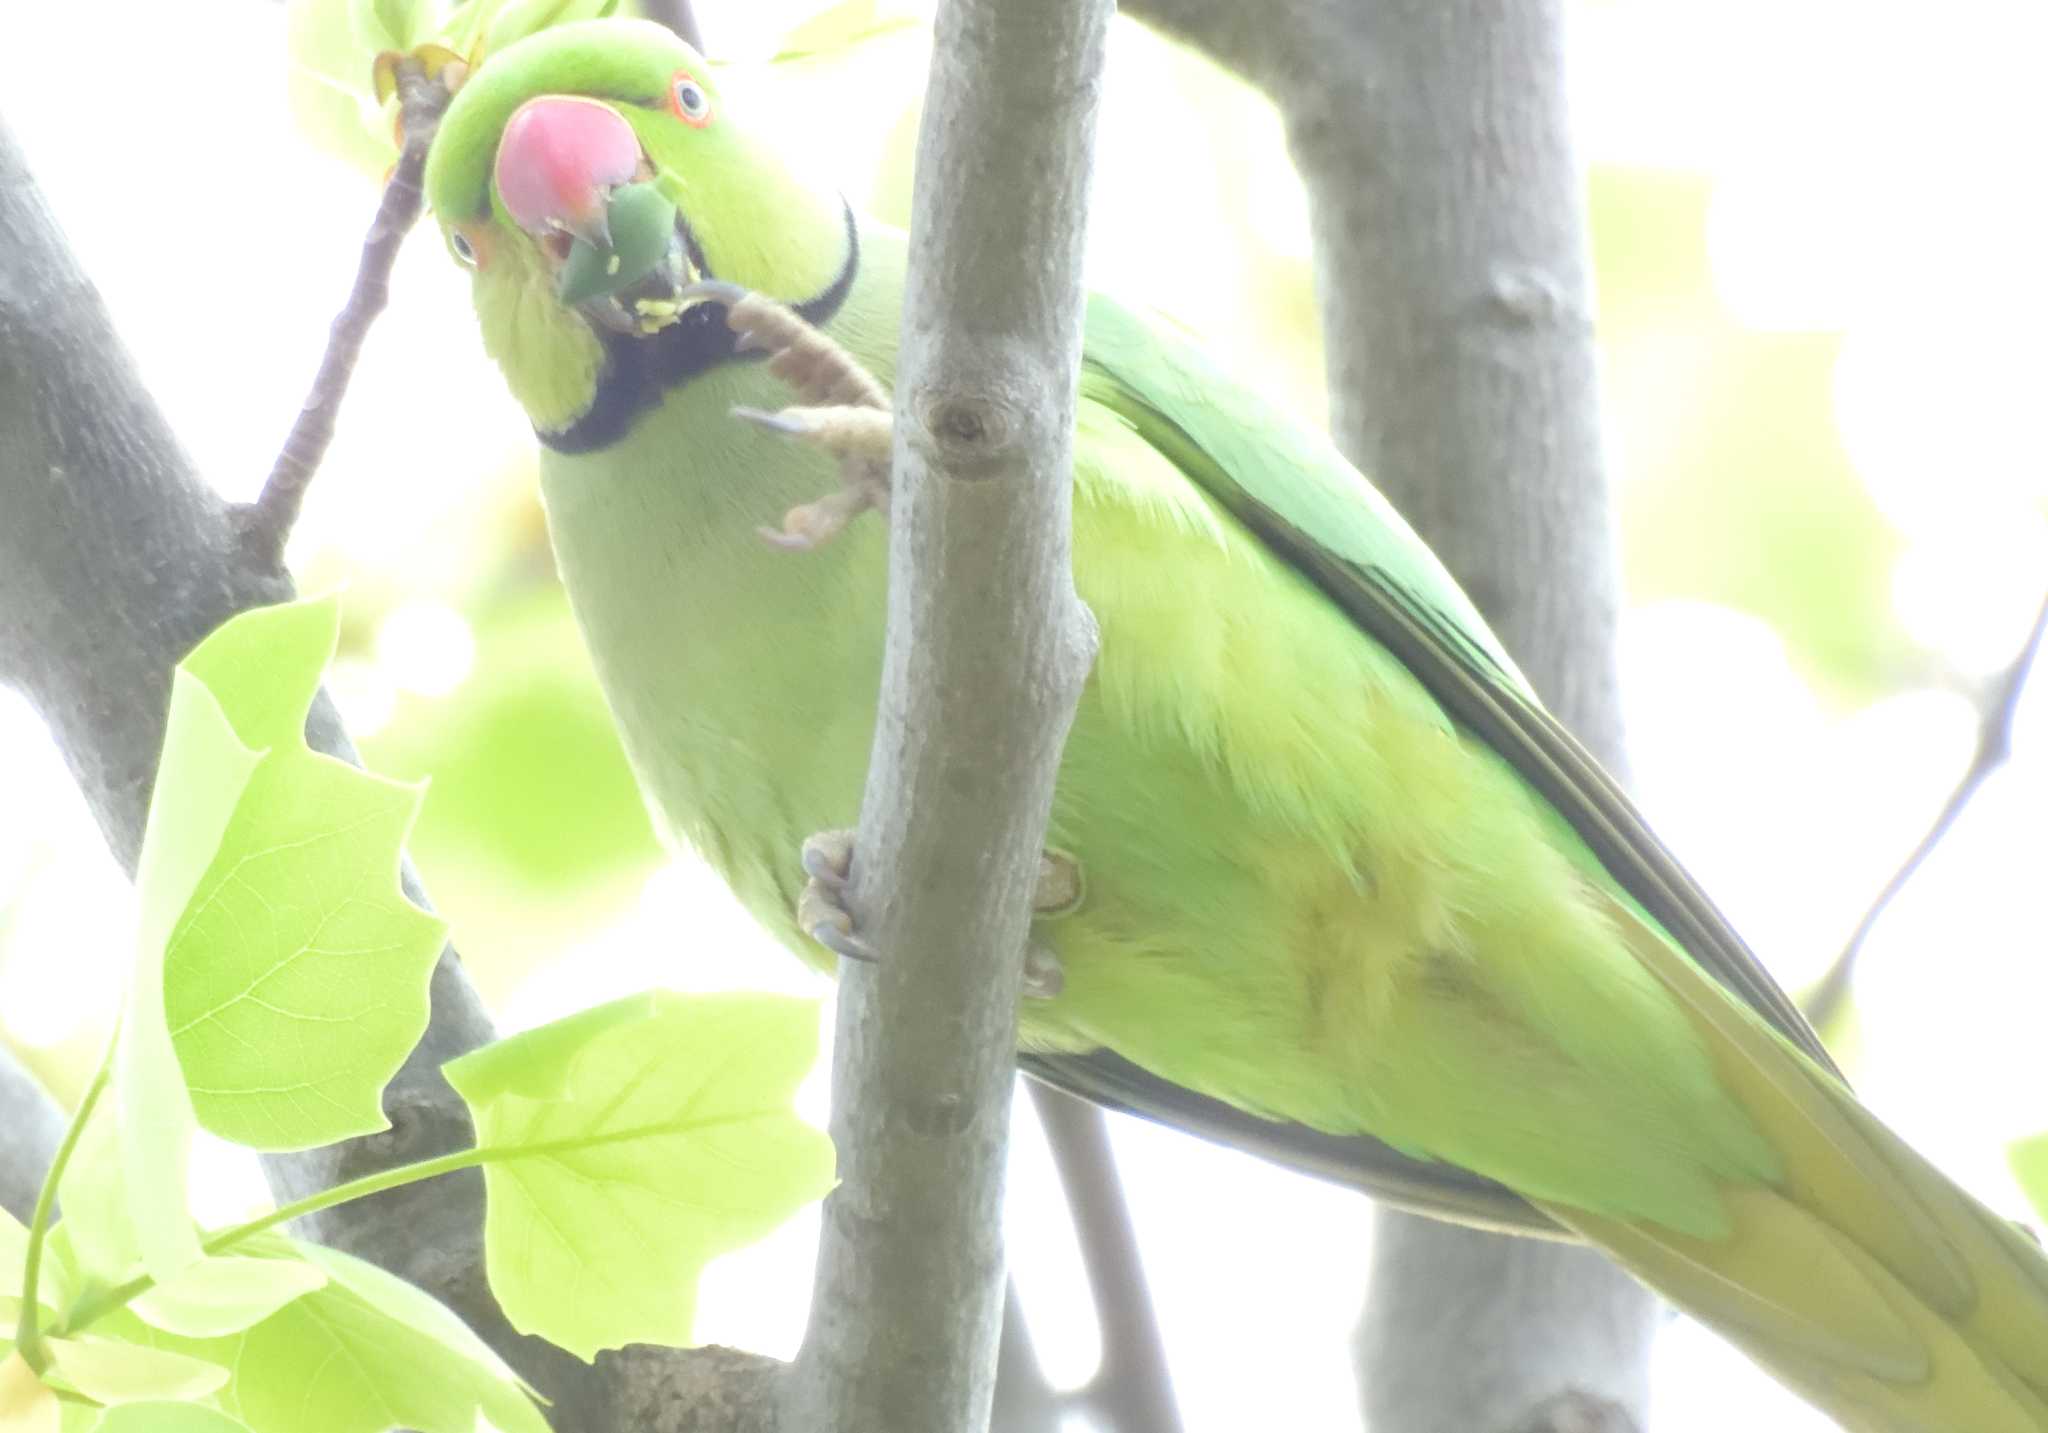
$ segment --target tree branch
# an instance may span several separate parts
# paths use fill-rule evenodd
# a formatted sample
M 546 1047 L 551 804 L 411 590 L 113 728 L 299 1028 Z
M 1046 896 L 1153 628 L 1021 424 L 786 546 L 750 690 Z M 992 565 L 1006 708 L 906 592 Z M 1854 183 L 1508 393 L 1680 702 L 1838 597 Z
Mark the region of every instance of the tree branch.
M 1071 442 L 1081 336 L 1081 253 L 1109 0 L 1019 6 L 998 0 L 951 0 L 941 7 L 918 157 L 896 409 L 887 647 L 850 899 L 881 961 L 841 972 L 832 1120 L 843 1182 L 827 1201 L 811 1322 L 795 1372 L 791 1427 L 820 1432 L 957 1433 L 987 1427 L 1003 1289 L 999 1217 L 1022 954 L 1059 756 L 1094 650 L 1093 624 L 1072 590 L 1069 555 Z
M 97 295 L 75 262 L 8 129 L 0 128 L 0 374 L 0 656 L 0 680 L 18 686 L 45 718 L 114 855 L 133 872 L 164 727 L 172 668 L 205 634 L 238 611 L 291 597 L 289 578 L 242 546 L 234 511 L 202 482 L 145 390 Z M 735 1409 L 760 1409 L 761 1365 L 717 1362 L 713 1353 L 645 1351 L 588 1366 L 548 1344 L 513 1333 L 491 1298 L 482 1268 L 482 1180 L 472 1171 L 336 1209 L 320 1217 L 312 1236 L 378 1263 L 444 1300 L 555 1404 L 550 1414 L 565 1433 L 702 1428 L 692 1411 L 662 1404 L 663 1392 L 735 1369 Z M 266 1174 L 282 1200 L 474 1142 L 466 1109 L 439 1074 L 442 1062 L 492 1039 L 491 1023 L 450 947 L 434 972 L 430 1030 L 384 1094 L 391 1130 L 327 1149 L 265 1158 Z M 352 761 L 356 754 L 324 694 L 308 716 L 307 737 L 313 747 Z M 425 902 L 410 866 L 402 873 L 409 896 Z M 768 1422 L 739 1422 L 734 1429 L 768 1429 Z
M 369 330 L 389 301 L 390 277 L 404 239 L 418 219 L 423 205 L 421 182 L 428 149 L 451 94 L 439 80 L 429 78 L 419 60 L 404 56 L 396 64 L 402 152 L 386 183 L 363 245 L 358 270 L 346 303 L 331 324 L 329 341 L 309 392 L 256 501 L 241 513 L 244 539 L 254 560 L 282 573 L 285 547 L 309 486 L 334 436 L 339 410 Z
M 641 0 L 641 9 L 646 18 L 662 23 L 668 27 L 700 54 L 705 53 L 702 32 L 690 0 Z
M 1801 1004 L 1815 1028 L 1825 1031 L 1846 1004 L 1860 952 L 1886 910 L 1948 834 L 1985 781 L 2010 757 L 2013 720 L 2048 629 L 2048 596 L 2044 600 L 2015 659 L 1989 682 L 1978 704 L 1978 740 L 1970 762 L 1922 838 L 1873 899 L 1839 955 Z
M 0 1046 L 0 1208 L 20 1222 L 29 1221 L 40 1191 L 41 1180 L 64 1134 L 65 1117 L 44 1089 L 4 1046 Z
M 1394 502 L 1465 586 L 1558 715 L 1611 767 L 1621 770 L 1621 729 L 1612 646 L 1619 598 L 1599 431 L 1583 206 L 1563 101 L 1562 11 L 1556 0 L 1506 6 L 1481 0 L 1280 0 L 1269 8 L 1221 0 L 1131 0 L 1130 11 L 1201 47 L 1266 90 L 1282 110 L 1294 158 L 1309 191 L 1334 438 Z M 1619 1428 L 1642 1423 L 1653 1301 L 1594 1251 L 1512 1240 L 1382 1213 L 1359 1349 L 1369 1425 L 1403 1433 L 1555 1428 L 1559 1409 L 1606 1405 Z
M 1068 1400 L 1069 1411 L 1112 1433 L 1180 1433 L 1181 1424 L 1162 1339 L 1147 1288 L 1129 1209 L 1118 1182 L 1103 1111 L 1035 1080 L 1026 1082 L 1058 1167 L 1101 1330 L 1102 1351 L 1097 1374 Z

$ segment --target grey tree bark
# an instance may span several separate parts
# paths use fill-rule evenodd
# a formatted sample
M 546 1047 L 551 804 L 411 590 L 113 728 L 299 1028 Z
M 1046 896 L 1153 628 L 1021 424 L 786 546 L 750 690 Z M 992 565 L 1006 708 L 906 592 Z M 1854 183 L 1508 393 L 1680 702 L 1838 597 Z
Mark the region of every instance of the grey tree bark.
M 1000 1205 L 1014 1075 L 1015 1017 L 1031 908 L 1061 749 L 1095 650 L 1093 622 L 1073 591 L 1069 550 L 1072 430 L 1081 343 L 1081 262 L 1109 0 L 1021 6 L 997 0 L 951 0 L 941 6 L 919 151 L 897 392 L 887 647 L 849 904 L 883 957 L 871 967 L 842 967 L 835 1056 L 833 1125 L 843 1182 L 826 1204 L 811 1323 L 793 1377 L 792 1427 L 853 1433 L 972 1433 L 988 1426 L 1004 1300 Z
M 6 1050 L 0 1047 L 0 1209 L 25 1224 L 30 1218 L 40 1190 L 41 1172 L 48 1166 L 62 1137 L 65 1125 L 61 1114 L 31 1074 Z
M 1133 0 L 1128 9 L 1202 49 L 1264 89 L 1280 108 L 1309 197 L 1334 439 L 1391 498 L 1474 598 L 1552 709 L 1614 771 L 1624 760 L 1613 640 L 1619 599 L 1599 419 L 1582 185 L 1566 119 L 1561 0 L 1282 0 L 1264 7 L 1219 0 Z M 1378 1216 L 1373 1271 L 1357 1348 L 1367 1425 L 1387 1433 L 1619 1433 L 1644 1425 L 1655 1303 L 1645 1291 L 1593 1250 L 1485 1235 L 1396 1213 Z

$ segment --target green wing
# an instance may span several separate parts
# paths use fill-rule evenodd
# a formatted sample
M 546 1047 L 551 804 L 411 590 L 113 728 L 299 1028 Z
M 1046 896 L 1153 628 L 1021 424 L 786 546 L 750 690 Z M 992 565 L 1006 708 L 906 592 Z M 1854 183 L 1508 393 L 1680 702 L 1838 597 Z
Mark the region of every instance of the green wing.
M 1579 836 L 1595 864 L 1700 966 L 1824 1069 L 1840 1073 L 1799 1010 L 1653 833 L 1614 780 L 1546 711 L 1462 590 L 1392 508 L 1331 448 L 1211 367 L 1188 346 L 1172 341 L 1113 303 L 1098 297 L 1090 304 L 1081 390 L 1121 415 L 1140 435 L 1282 557 L 1306 575 L 1368 635 L 1394 653 L 1456 723 L 1500 753 Z M 1104 1051 L 1085 1056 L 1027 1056 L 1030 1073 L 1086 1098 L 1179 1125 L 1319 1176 L 1353 1184 L 1395 1206 L 1481 1225 L 1555 1236 L 1558 1227 L 1502 1186 L 1458 1168 L 1405 1156 L 1371 1139 L 1338 1138 L 1249 1116 L 1153 1077 Z

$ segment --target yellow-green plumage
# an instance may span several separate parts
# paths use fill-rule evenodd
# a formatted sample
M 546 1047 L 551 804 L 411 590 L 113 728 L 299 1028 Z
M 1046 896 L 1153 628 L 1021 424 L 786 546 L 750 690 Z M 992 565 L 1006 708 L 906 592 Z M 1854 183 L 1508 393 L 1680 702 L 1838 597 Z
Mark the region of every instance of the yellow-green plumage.
M 1496 1179 L 1616 1256 L 1855 1429 L 2048 1433 L 2048 1262 L 1889 1135 L 1799 1043 L 1811 1038 L 1724 926 L 1545 717 L 1466 599 L 1343 460 L 1131 315 L 1100 299 L 1091 308 L 1075 446 L 1074 579 L 1101 626 L 1101 652 L 1068 742 L 1049 841 L 1079 858 L 1088 881 L 1081 909 L 1038 926 L 1066 971 L 1062 994 L 1025 1007 L 1022 1043 L 1055 1061 L 1103 1046 L 1162 1080 L 1266 1118 L 1380 1141 Z M 513 108 L 537 94 L 592 94 L 620 105 L 715 275 L 796 304 L 824 293 L 853 259 L 840 200 L 805 187 L 721 111 L 702 129 L 668 120 L 661 99 L 678 70 L 711 87 L 694 55 L 657 30 L 613 22 L 565 28 L 514 48 L 484 67 L 450 112 L 428 173 L 440 219 L 484 242 L 475 287 L 487 343 L 548 442 L 542 480 L 561 569 L 640 780 L 661 825 L 714 864 L 758 918 L 808 960 L 825 958 L 794 926 L 802 838 L 853 821 L 860 797 L 882 641 L 884 531 L 870 518 L 811 554 L 770 549 L 754 529 L 834 485 L 829 462 L 728 417 L 731 407 L 778 408 L 787 396 L 760 363 L 721 360 L 674 385 L 607 440 L 584 445 L 573 422 L 622 363 L 553 301 L 547 268 L 489 191 L 490 155 Z M 893 234 L 862 226 L 851 286 L 824 327 L 886 383 L 892 379 L 904 249 Z

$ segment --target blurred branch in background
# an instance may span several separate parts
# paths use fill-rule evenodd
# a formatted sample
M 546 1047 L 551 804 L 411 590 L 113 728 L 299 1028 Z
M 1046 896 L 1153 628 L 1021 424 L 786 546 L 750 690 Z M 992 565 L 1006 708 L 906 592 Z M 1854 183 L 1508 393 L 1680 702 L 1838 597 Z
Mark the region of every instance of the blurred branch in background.
M 29 1220 L 39 1192 L 42 1177 L 64 1134 L 65 1122 L 62 1113 L 30 1073 L 18 1063 L 6 1048 L 0 1045 L 0 1209 L 25 1224 Z
M 1977 702 L 1978 734 L 1970 762 L 1923 836 L 1867 908 L 1838 957 L 1802 1002 L 1809 1019 L 1824 1036 L 1847 1005 L 1860 952 L 1887 909 L 1949 833 L 1987 778 L 2009 759 L 2014 717 L 2048 629 L 2048 596 L 2044 599 L 2017 654 L 2007 666 L 1983 684 Z
M 640 0 L 642 13 L 648 18 L 666 25 L 700 54 L 704 53 L 703 36 L 691 0 Z
M 1562 0 L 1503 7 L 1476 0 L 1389 0 L 1362 6 L 1303 0 L 1263 8 L 1196 0 L 1133 0 L 1132 12 L 1199 46 L 1267 92 L 1280 109 L 1309 198 L 1334 439 L 1382 488 L 1472 596 L 1555 713 L 1615 771 L 1623 770 L 1614 636 L 1619 598 L 1598 414 L 1582 179 L 1565 115 Z M 1654 1306 L 1648 1294 L 1597 1253 L 1534 1241 L 1513 1241 L 1384 1211 L 1377 1219 L 1372 1280 L 1357 1347 L 1368 1426 L 1389 1433 L 1530 1433 L 1558 1427 L 1626 1430 L 1644 1423 Z
M 1103 1111 L 1033 1079 L 1025 1081 L 1055 1157 L 1086 1272 L 1101 1334 L 1101 1354 L 1097 1371 L 1085 1386 L 1061 1398 L 1061 1411 L 1107 1433 L 1178 1433 L 1182 1427 L 1162 1340 L 1137 1247 L 1135 1229 L 1117 1174 Z

